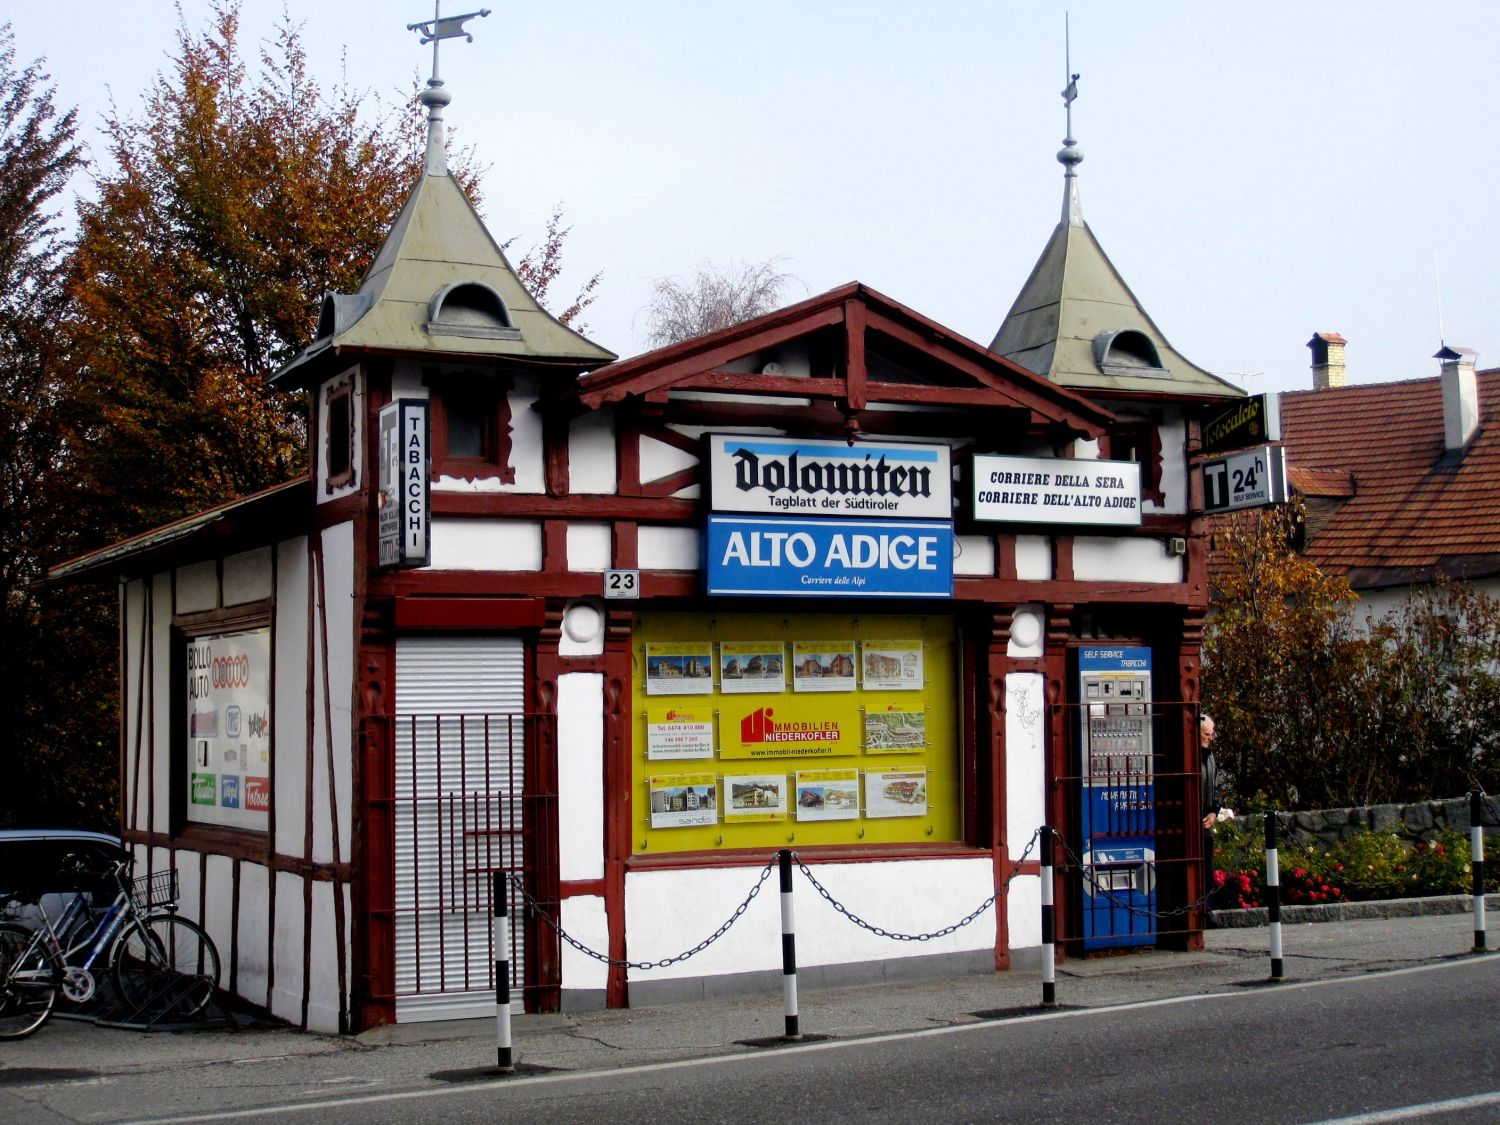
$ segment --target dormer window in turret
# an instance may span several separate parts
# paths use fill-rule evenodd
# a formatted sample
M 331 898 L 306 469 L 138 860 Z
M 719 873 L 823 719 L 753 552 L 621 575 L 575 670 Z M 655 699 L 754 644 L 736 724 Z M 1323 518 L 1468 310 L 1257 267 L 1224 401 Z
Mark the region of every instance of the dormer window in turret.
M 1170 378 L 1170 373 L 1163 367 L 1156 344 L 1144 333 L 1135 329 L 1118 329 L 1100 333 L 1094 340 L 1094 358 L 1099 369 L 1103 374 L 1142 377 Z
M 429 334 L 500 340 L 521 340 L 521 334 L 513 324 L 508 310 L 497 292 L 487 285 L 476 282 L 459 282 L 444 287 L 431 299 L 426 329 Z

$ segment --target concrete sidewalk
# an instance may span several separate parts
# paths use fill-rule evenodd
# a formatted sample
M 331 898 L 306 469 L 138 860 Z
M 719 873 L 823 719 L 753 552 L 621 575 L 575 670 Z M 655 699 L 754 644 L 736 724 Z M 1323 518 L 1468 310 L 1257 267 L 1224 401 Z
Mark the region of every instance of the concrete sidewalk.
M 493 1019 L 400 1025 L 344 1038 L 305 1033 L 270 1025 L 176 1033 L 139 1033 L 56 1019 L 29 1040 L 0 1044 L 0 1117 L 6 1094 L 29 1084 L 156 1083 L 159 1090 L 178 1082 L 261 1085 L 281 1097 L 329 1095 L 345 1090 L 413 1088 L 483 1075 L 496 1061 Z M 766 1049 L 796 1049 L 776 1045 L 784 1027 L 780 988 L 774 994 L 731 1001 L 650 1008 L 518 1016 L 513 1021 L 515 1057 L 522 1074 L 546 1069 L 595 1070 Z M 809 1037 L 851 1038 L 1022 1014 L 1040 1009 L 1040 972 L 1020 971 L 802 992 L 801 1029 Z M 1265 985 L 1269 968 L 1266 930 L 1237 928 L 1209 930 L 1204 952 L 1188 953 L 1146 950 L 1062 963 L 1057 974 L 1057 1002 L 1064 1007 L 1099 1007 Z M 1285 928 L 1284 953 L 1288 980 L 1336 977 L 1471 956 L 1473 919 L 1467 913 L 1353 920 Z M 75 1107 L 82 1120 L 100 1120 Z

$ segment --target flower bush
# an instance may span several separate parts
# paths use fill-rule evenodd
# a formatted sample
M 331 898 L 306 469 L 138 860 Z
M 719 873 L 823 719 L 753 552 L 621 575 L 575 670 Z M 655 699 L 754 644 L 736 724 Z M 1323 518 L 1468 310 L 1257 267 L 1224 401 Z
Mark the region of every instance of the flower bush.
M 1288 904 L 1311 904 L 1467 893 L 1471 890 L 1470 850 L 1466 836 L 1447 829 L 1430 842 L 1410 842 L 1393 833 L 1360 832 L 1325 852 L 1289 844 L 1278 848 L 1281 900 Z M 1259 817 L 1222 822 L 1213 829 L 1215 870 L 1209 906 L 1220 909 L 1250 908 L 1265 903 L 1263 823 Z

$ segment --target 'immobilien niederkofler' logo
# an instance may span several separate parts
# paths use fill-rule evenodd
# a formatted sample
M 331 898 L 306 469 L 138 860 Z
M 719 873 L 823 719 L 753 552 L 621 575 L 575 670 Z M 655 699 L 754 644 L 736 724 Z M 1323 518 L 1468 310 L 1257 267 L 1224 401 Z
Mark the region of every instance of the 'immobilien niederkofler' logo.
M 774 710 L 770 708 L 759 708 L 742 718 L 740 726 L 741 742 L 745 744 L 757 744 L 827 742 L 838 742 L 841 738 L 839 724 L 835 720 L 778 722 L 773 719 Z
M 952 518 L 951 475 L 948 446 L 916 443 L 851 442 L 829 440 L 709 435 L 712 506 L 714 511 L 819 515 L 872 515 L 902 518 Z

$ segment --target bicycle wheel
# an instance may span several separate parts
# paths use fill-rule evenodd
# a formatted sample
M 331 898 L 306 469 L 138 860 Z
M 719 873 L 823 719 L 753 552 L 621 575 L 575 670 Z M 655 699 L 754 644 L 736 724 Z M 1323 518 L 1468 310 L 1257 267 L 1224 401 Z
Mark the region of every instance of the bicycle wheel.
M 117 988 L 138 1019 L 148 1022 L 195 1017 L 206 1010 L 218 985 L 220 966 L 218 953 L 209 935 L 197 924 L 173 914 L 164 913 L 139 918 L 126 927 L 115 940 L 111 955 Z
M 38 944 L 33 948 L 34 932 L 23 926 L 0 922 L 0 1039 L 18 1039 L 31 1035 L 49 1020 L 55 1003 L 59 976 L 54 958 L 44 946 Z

